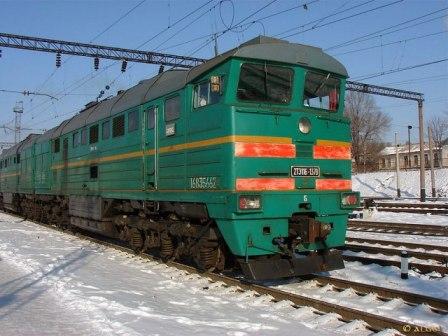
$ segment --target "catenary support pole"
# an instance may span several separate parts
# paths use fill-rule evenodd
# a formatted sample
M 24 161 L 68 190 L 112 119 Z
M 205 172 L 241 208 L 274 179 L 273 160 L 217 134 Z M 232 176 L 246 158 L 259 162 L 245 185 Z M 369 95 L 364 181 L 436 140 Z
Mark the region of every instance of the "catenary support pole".
M 397 132 L 395 132 L 395 145 L 396 157 L 395 161 L 396 169 L 396 177 L 397 193 L 397 197 L 400 198 L 401 198 L 400 178 L 400 171 L 399 152 L 399 148 L 397 136 Z
M 420 153 L 420 199 L 421 203 L 426 201 L 425 186 L 425 172 L 424 149 L 424 130 L 423 107 L 423 100 L 418 100 L 418 111 L 419 127 L 419 131 Z
M 429 159 L 431 171 L 431 181 L 432 193 L 432 197 L 436 197 L 435 177 L 434 170 L 434 165 L 433 146 L 432 131 L 431 127 L 428 127 L 428 132 L 429 152 Z

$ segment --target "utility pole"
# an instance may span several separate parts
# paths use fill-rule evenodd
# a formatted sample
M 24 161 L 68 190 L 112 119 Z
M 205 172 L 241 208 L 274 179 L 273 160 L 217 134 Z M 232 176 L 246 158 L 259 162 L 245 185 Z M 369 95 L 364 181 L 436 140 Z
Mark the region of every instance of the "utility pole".
M 412 126 L 410 125 L 408 125 L 408 168 L 411 168 L 411 141 L 410 132 L 412 128 Z
M 15 114 L 14 136 L 14 142 L 16 145 L 19 141 L 20 143 L 21 129 L 21 117 L 23 113 L 23 101 L 18 101 L 13 109 L 13 111 Z
M 396 158 L 396 175 L 397 193 L 397 197 L 400 198 L 401 198 L 400 178 L 400 172 L 399 153 L 399 148 L 397 136 L 397 132 L 395 132 L 395 140 Z
M 420 153 L 420 201 L 422 202 L 426 202 L 425 181 L 424 148 L 424 129 L 423 106 L 423 102 L 422 100 L 418 100 L 418 109 L 419 127 L 419 131 Z
M 436 197 L 435 177 L 434 170 L 434 165 L 433 150 L 433 146 L 432 131 L 431 127 L 428 127 L 429 153 L 429 157 L 431 172 L 431 181 L 432 193 L 432 197 Z

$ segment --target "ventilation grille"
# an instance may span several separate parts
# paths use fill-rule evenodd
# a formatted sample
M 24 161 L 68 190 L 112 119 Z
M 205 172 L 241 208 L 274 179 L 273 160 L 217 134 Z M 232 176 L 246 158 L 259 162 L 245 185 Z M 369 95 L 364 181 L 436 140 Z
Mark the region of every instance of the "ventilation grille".
M 313 156 L 313 145 L 309 144 L 300 144 L 296 145 L 296 157 L 305 158 L 312 158 Z

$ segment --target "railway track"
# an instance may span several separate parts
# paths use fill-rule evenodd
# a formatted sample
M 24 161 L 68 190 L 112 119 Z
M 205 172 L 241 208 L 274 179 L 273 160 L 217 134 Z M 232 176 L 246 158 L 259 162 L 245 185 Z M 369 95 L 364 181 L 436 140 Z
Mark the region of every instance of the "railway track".
M 448 226 L 434 225 L 416 224 L 402 223 L 380 222 L 371 221 L 365 220 L 348 220 L 348 229 L 355 231 L 363 231 L 372 232 L 408 234 L 419 235 L 447 236 L 448 236 Z
M 448 215 L 448 204 L 432 203 L 411 203 L 389 202 L 381 202 L 375 201 L 375 207 L 378 211 L 399 212 L 416 213 L 423 214 L 427 214 L 427 213 L 435 215 Z M 362 207 L 361 207 L 356 210 L 362 210 Z
M 448 252 L 448 245 L 443 246 L 441 245 L 433 245 L 413 243 L 407 242 L 387 240 L 373 239 L 369 238 L 355 237 L 347 237 L 346 240 L 347 243 L 358 243 L 377 244 L 393 246 L 398 247 L 404 247 L 410 249 L 422 249 L 430 251 L 435 250 L 442 252 Z
M 364 256 L 349 254 L 348 255 L 346 251 L 343 255 L 344 260 L 349 261 L 358 261 L 364 264 L 377 264 L 383 266 L 392 266 L 401 267 L 401 261 L 397 260 L 377 258 L 374 255 L 370 256 Z M 448 274 L 448 268 L 446 265 L 438 264 L 431 264 L 415 262 L 409 262 L 409 268 L 417 270 L 421 273 L 424 274 L 436 272 L 442 275 Z M 385 254 L 384 249 L 380 249 L 372 250 L 362 248 L 358 249 L 347 248 L 348 251 L 361 252 L 380 254 Z
M 298 308 L 305 306 L 315 308 L 314 314 L 321 315 L 332 313 L 337 313 L 340 321 L 348 323 L 360 320 L 366 322 L 366 328 L 374 332 L 378 332 L 387 329 L 393 329 L 408 335 L 448 335 L 437 327 L 430 327 L 416 323 L 410 323 L 385 316 L 370 313 L 360 309 L 356 309 L 294 293 L 287 292 L 264 285 L 245 281 L 237 277 L 214 273 L 204 273 L 191 266 L 172 261 L 163 261 L 153 256 L 146 254 L 138 254 L 137 257 L 153 260 L 185 271 L 192 274 L 200 274 L 208 278 L 209 282 L 227 287 L 234 286 L 240 291 L 254 291 L 256 296 L 268 295 L 273 302 L 286 301 L 291 302 L 293 307 Z M 405 292 L 338 279 L 322 276 L 316 276 L 313 278 L 322 285 L 331 285 L 337 290 L 352 288 L 361 295 L 374 292 L 383 300 L 390 300 L 399 298 L 411 305 L 418 305 L 423 304 L 428 305 L 433 313 L 446 315 L 448 310 L 448 301 Z M 85 232 L 74 232 L 43 223 L 36 223 L 48 228 L 74 235 L 82 239 L 113 248 L 117 250 L 135 255 L 133 250 L 114 241 Z
M 380 254 L 388 256 L 399 256 L 404 247 L 409 256 L 421 260 L 432 260 L 434 263 L 424 263 L 412 260 L 409 264 L 410 268 L 415 269 L 423 273 L 437 272 L 443 275 L 448 274 L 448 254 L 443 252 L 448 252 L 448 247 L 419 244 L 395 242 L 374 239 L 352 238 L 347 238 L 345 248 L 346 250 L 354 252 L 363 252 L 371 254 Z M 344 254 L 344 259 L 352 261 L 360 261 L 364 263 L 376 263 L 385 266 L 395 266 L 400 267 L 400 261 L 380 258 L 361 256 L 350 254 Z M 426 251 L 420 251 L 415 249 L 423 249 Z

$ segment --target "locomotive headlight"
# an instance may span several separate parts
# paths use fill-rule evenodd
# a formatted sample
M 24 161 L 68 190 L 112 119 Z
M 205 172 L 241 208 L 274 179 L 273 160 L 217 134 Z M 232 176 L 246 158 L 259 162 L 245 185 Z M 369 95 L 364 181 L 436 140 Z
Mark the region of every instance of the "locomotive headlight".
M 245 195 L 239 197 L 239 209 L 244 210 L 251 210 L 260 209 L 261 207 L 261 196 L 257 195 Z
M 304 117 L 299 120 L 299 122 L 298 127 L 301 133 L 306 134 L 307 134 L 310 132 L 311 128 L 311 124 L 309 119 L 305 117 Z

